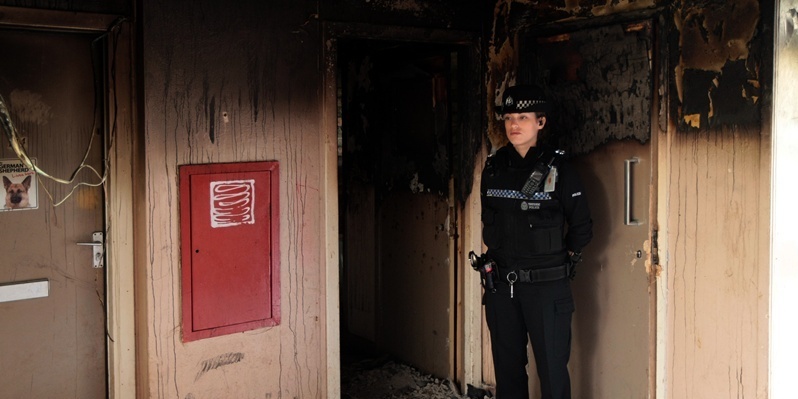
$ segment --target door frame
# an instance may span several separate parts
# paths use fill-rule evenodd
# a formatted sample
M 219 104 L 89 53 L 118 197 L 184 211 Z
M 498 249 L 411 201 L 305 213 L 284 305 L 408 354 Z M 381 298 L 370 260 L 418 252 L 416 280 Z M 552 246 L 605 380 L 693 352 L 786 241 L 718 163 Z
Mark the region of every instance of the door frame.
M 468 48 L 473 56 L 478 58 L 481 37 L 478 32 L 351 23 L 324 22 L 322 26 L 323 57 L 325 69 L 322 74 L 322 133 L 320 137 L 321 152 L 324 156 L 322 173 L 324 184 L 321 195 L 325 208 L 323 212 L 324 240 L 323 253 L 326 286 L 325 290 L 327 391 L 327 398 L 340 398 L 340 354 L 339 249 L 338 159 L 338 107 L 337 100 L 338 42 L 342 39 L 378 40 L 444 44 Z M 455 289 L 456 315 L 452 328 L 456 338 L 453 363 L 454 373 L 463 389 L 469 384 L 478 385 L 481 380 L 481 304 L 475 288 L 479 286 L 475 273 L 461 273 L 453 282 Z M 456 265 L 462 270 L 467 261 L 464 243 L 481 245 L 481 228 L 469 225 L 468 215 L 473 213 L 474 201 L 467 201 L 464 206 L 463 222 L 456 226 L 458 251 Z M 474 64 L 479 65 L 480 60 L 476 59 Z
M 550 23 L 537 26 L 527 26 L 522 30 L 519 48 L 523 51 L 524 41 L 532 40 L 538 37 L 549 36 L 620 24 L 649 23 L 651 46 L 649 57 L 651 73 L 651 91 L 649 121 L 650 164 L 647 171 L 649 175 L 649 201 L 646 215 L 647 235 L 644 264 L 646 268 L 648 296 L 648 315 L 647 326 L 648 334 L 647 393 L 649 398 L 665 397 L 664 384 L 666 373 L 666 333 L 667 279 L 661 277 L 662 267 L 660 260 L 660 251 L 667 246 L 666 237 L 660 237 L 658 233 L 664 229 L 663 223 L 665 210 L 658 205 L 666 200 L 664 177 L 659 174 L 667 149 L 661 145 L 668 130 L 669 108 L 665 105 L 669 94 L 668 67 L 671 55 L 665 35 L 667 15 L 664 7 L 655 8 L 561 23 Z
M 763 166 L 762 183 L 770 179 L 771 210 L 762 218 L 770 223 L 770 238 L 769 269 L 770 288 L 769 309 L 771 314 L 769 326 L 768 393 L 770 398 L 784 398 L 798 389 L 798 383 L 792 375 L 793 362 L 798 355 L 798 343 L 792 338 L 797 325 L 793 312 L 794 304 L 798 302 L 798 292 L 794 289 L 798 283 L 798 274 L 793 263 L 798 251 L 794 245 L 798 238 L 794 227 L 798 222 L 798 211 L 793 204 L 794 199 L 792 187 L 795 169 L 795 157 L 798 152 L 798 139 L 793 132 L 798 128 L 798 116 L 794 104 L 798 97 L 789 85 L 798 75 L 798 68 L 794 61 L 798 47 L 791 40 L 790 27 L 795 17 L 790 13 L 798 4 L 798 0 L 777 0 L 773 20 L 774 33 L 773 44 L 773 87 L 772 104 L 769 112 L 771 136 L 763 133 L 762 140 L 770 139 L 770 143 L 766 143 L 770 152 L 769 168 Z M 767 155 L 763 152 L 762 158 L 767 160 Z
M 134 171 L 139 164 L 133 133 L 136 129 L 134 93 L 133 44 L 132 23 L 123 16 L 118 15 L 62 11 L 0 6 L 0 27 L 12 27 L 38 31 L 95 32 L 99 35 L 114 29 L 106 49 L 106 62 L 111 66 L 104 77 L 107 83 L 105 116 L 104 120 L 106 136 L 104 154 L 107 170 L 107 180 L 105 187 L 106 264 L 105 269 L 106 287 L 104 300 L 106 304 L 106 371 L 108 398 L 136 398 L 136 362 L 134 292 Z

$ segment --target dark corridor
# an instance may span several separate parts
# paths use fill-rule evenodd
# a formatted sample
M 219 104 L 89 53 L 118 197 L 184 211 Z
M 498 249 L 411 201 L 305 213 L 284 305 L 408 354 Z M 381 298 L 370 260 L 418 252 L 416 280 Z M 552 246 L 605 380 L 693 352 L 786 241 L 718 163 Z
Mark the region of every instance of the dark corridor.
M 450 46 L 432 44 L 362 40 L 340 42 L 338 55 L 339 87 L 339 189 L 341 244 L 341 356 L 344 363 L 360 360 L 392 358 L 439 377 L 452 378 L 454 359 L 454 288 L 456 266 L 450 261 L 454 243 L 456 220 L 453 192 L 453 132 L 459 125 L 457 108 L 458 68 L 458 52 Z

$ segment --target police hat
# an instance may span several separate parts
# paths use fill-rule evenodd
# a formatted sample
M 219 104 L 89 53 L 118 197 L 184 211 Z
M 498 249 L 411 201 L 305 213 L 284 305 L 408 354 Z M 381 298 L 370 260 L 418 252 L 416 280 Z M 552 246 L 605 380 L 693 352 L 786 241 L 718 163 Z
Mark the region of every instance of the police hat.
M 502 115 L 509 113 L 536 112 L 549 112 L 549 104 L 544 92 L 539 86 L 533 85 L 517 85 L 505 89 L 503 96 L 502 105 L 500 111 Z

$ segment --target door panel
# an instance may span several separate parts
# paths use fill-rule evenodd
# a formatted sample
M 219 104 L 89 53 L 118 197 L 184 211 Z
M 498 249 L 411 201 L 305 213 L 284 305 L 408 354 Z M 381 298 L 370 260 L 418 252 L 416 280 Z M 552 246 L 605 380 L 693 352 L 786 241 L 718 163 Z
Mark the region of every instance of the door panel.
M 572 352 L 569 365 L 574 397 L 595 399 L 614 398 L 645 398 L 649 396 L 650 358 L 654 356 L 650 331 L 654 316 L 650 314 L 649 272 L 646 267 L 650 232 L 649 210 L 653 203 L 650 193 L 652 167 L 651 120 L 653 76 L 651 54 L 652 32 L 650 20 L 583 28 L 546 37 L 534 36 L 525 38 L 522 43 L 520 76 L 526 81 L 540 84 L 546 89 L 554 103 L 554 111 L 549 115 L 550 129 L 542 138 L 565 151 L 580 174 L 589 202 L 594 223 L 593 240 L 584 250 L 584 259 L 572 284 L 576 308 L 573 320 Z M 537 378 L 531 378 L 532 398 L 539 397 Z M 630 191 L 627 197 L 625 176 L 627 163 L 630 168 Z M 629 218 L 639 223 L 627 223 L 625 205 L 629 202 Z M 533 364 L 529 374 L 536 375 Z
M 573 161 L 583 180 L 590 203 L 594 226 L 594 238 L 584 251 L 585 259 L 578 267 L 577 275 L 572 285 L 577 308 L 573 323 L 573 348 L 571 361 L 572 383 L 575 397 L 606 398 L 648 398 L 649 324 L 649 277 L 645 262 L 647 255 L 650 166 L 650 144 L 642 145 L 634 140 L 609 143 Z M 625 225 L 625 200 L 626 194 L 625 174 L 626 160 L 637 159 L 637 163 L 631 163 L 630 206 L 632 219 L 636 219 L 640 224 Z
M 0 375 L 0 398 L 106 398 L 105 303 L 104 269 L 93 268 L 93 247 L 75 245 L 79 242 L 92 242 L 92 232 L 104 230 L 104 197 L 102 187 L 75 186 L 56 183 L 38 175 L 38 209 L 0 212 L 3 228 L 0 232 L 0 283 L 6 284 L 37 279 L 49 279 L 49 293 L 46 297 L 0 303 L 0 349 L 3 371 Z M 103 174 L 103 139 L 102 118 L 95 119 L 95 92 L 91 47 L 95 34 L 43 32 L 24 30 L 0 29 L 0 46 L 3 50 L 3 61 L 0 65 L 0 92 L 8 103 L 13 121 L 31 156 L 42 170 L 55 177 L 68 179 L 87 153 L 86 164 Z M 97 183 L 101 179 L 86 168 L 76 175 L 76 182 Z M 12 159 L 17 157 L 4 139 L 0 159 Z M 47 192 L 57 201 L 66 198 L 62 205 L 55 207 Z

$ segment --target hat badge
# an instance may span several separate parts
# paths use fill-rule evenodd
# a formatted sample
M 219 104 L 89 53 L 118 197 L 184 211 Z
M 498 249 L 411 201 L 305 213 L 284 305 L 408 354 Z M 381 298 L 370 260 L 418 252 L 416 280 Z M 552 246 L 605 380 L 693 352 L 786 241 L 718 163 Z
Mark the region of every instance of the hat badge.
M 514 101 L 512 97 L 510 96 L 509 95 L 505 101 L 505 105 L 509 106 L 513 105 Z

